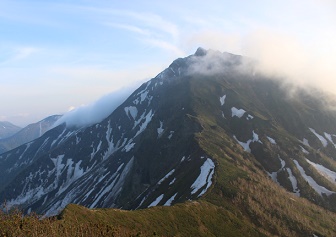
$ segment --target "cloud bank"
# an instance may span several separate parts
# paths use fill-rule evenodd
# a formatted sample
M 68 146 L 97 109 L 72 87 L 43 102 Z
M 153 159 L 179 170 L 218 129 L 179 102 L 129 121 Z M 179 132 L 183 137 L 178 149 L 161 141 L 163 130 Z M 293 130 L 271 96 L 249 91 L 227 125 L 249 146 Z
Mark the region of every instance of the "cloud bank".
M 313 87 L 336 94 L 336 46 L 331 42 L 336 36 L 332 38 L 326 38 L 323 45 L 317 45 L 313 42 L 309 43 L 304 43 L 292 35 L 281 32 L 273 31 L 269 29 L 259 29 L 242 36 L 227 35 L 220 32 L 211 32 L 212 37 L 204 37 L 204 34 L 197 34 L 190 37 L 188 42 L 193 45 L 200 45 L 206 48 L 218 49 L 223 52 L 228 52 L 248 57 L 254 59 L 258 62 L 256 69 L 261 73 L 267 76 L 272 77 L 282 78 L 283 82 L 296 85 L 303 87 Z
M 78 128 L 91 125 L 100 122 L 111 114 L 121 103 L 125 101 L 130 94 L 134 91 L 137 85 L 133 85 L 108 94 L 102 97 L 98 100 L 90 104 L 81 106 L 73 109 L 66 113 L 56 122 L 54 126 L 57 126 L 61 124 L 66 123 L 66 127 L 74 127 Z

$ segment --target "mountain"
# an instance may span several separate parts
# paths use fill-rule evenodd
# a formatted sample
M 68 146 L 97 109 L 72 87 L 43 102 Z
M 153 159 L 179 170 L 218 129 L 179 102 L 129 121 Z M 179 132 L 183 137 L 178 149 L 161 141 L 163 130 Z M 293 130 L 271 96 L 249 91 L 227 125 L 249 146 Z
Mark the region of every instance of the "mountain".
M 2 139 L 10 136 L 14 134 L 20 130 L 21 128 L 9 122 L 5 121 L 0 121 L 0 139 Z
M 54 115 L 46 118 L 36 123 L 31 124 L 18 131 L 10 136 L 6 138 L 0 139 L 0 154 L 15 148 L 26 143 L 31 141 L 39 137 L 52 127 L 57 120 L 62 116 L 59 115 Z
M 74 203 L 90 208 L 118 208 L 130 210 L 147 208 L 154 206 L 175 206 L 170 209 L 151 208 L 142 212 L 109 212 L 116 225 L 142 223 L 149 230 L 160 227 L 159 222 L 148 222 L 145 216 L 168 222 L 160 230 L 163 236 L 168 232 L 174 235 L 197 226 L 196 231 L 202 236 L 217 235 L 224 232 L 242 236 L 331 236 L 335 235 L 336 207 L 336 113 L 325 106 L 326 96 L 298 88 L 290 94 L 278 80 L 264 76 L 254 69 L 255 62 L 240 56 L 199 48 L 194 55 L 175 60 L 166 70 L 134 91 L 129 98 L 100 123 L 80 129 L 63 124 L 48 131 L 38 139 L 0 155 L 0 171 L 3 176 L 0 182 L 0 200 L 5 201 L 8 208 L 19 206 L 27 212 L 33 211 L 50 216 L 62 212 L 60 218 L 100 220 L 108 211 L 104 210 L 91 212 L 87 209 L 66 205 Z M 161 217 L 156 213 L 171 213 Z

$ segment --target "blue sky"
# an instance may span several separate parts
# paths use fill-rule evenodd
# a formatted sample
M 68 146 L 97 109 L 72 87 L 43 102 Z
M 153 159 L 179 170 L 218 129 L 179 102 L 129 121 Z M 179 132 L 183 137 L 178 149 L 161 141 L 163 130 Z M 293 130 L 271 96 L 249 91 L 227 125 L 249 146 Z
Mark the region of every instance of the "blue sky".
M 64 113 L 71 108 L 89 104 L 108 94 L 124 88 L 133 88 L 156 75 L 170 64 L 176 57 L 183 57 L 193 53 L 198 46 L 250 56 L 262 61 L 266 71 L 284 74 L 301 84 L 308 83 L 321 86 L 329 91 L 336 92 L 334 84 L 336 59 L 336 5 L 333 0 L 298 0 L 268 1 L 264 0 L 248 1 L 217 1 L 213 0 L 203 1 L 122 1 L 84 0 L 80 1 L 16 0 L 0 0 L 0 120 L 6 120 L 22 126 L 35 122 L 49 115 Z

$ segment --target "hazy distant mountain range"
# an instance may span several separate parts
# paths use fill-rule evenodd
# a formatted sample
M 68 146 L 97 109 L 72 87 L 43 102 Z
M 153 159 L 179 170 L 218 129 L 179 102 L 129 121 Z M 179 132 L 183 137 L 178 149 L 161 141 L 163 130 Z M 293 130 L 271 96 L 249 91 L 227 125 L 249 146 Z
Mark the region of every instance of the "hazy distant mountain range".
M 14 134 L 20 130 L 21 128 L 9 122 L 5 121 L 0 121 L 0 139 L 2 139 L 10 136 Z
M 190 206 L 202 213 L 195 222 L 186 222 L 185 229 L 197 226 L 200 236 L 210 236 L 225 232 L 241 236 L 335 236 L 336 186 L 336 113 L 325 107 L 326 96 L 312 93 L 298 87 L 290 96 L 278 80 L 264 76 L 255 70 L 253 61 L 240 56 L 199 48 L 195 54 L 175 60 L 168 68 L 136 90 L 102 122 L 80 129 L 62 124 L 48 131 L 35 140 L 0 155 L 0 201 L 6 201 L 8 207 L 19 206 L 27 212 L 34 211 L 50 216 L 58 214 L 71 202 L 90 208 L 118 208 L 131 210 L 159 206 L 169 206 L 180 203 L 160 226 L 152 222 L 163 236 L 167 227 L 188 219 L 181 215 L 181 209 L 191 213 Z M 88 216 L 96 214 L 87 211 Z
M 5 138 L 0 139 L 0 154 L 4 152 L 8 151 L 17 147 L 33 140 L 39 137 L 52 127 L 55 122 L 62 116 L 59 115 L 53 115 L 55 116 L 50 116 L 38 122 L 29 125 L 23 128 L 14 129 L 15 131 L 9 136 Z

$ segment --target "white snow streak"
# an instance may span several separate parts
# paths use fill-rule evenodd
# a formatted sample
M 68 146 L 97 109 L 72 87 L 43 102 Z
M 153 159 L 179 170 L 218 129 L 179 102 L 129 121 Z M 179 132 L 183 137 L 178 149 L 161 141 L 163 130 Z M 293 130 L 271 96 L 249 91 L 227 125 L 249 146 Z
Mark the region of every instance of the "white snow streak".
M 308 154 L 310 153 L 304 148 L 305 147 L 300 146 L 303 153 Z
M 336 149 L 336 144 L 334 143 L 332 139 L 332 135 L 325 132 L 324 133 L 325 137 L 333 144 Z
M 247 142 L 242 142 L 237 139 L 235 135 L 233 136 L 236 141 L 242 146 L 245 151 L 250 152 L 251 152 L 251 150 L 249 146 L 251 142 L 258 142 L 262 144 L 262 143 L 259 139 L 258 133 L 257 135 L 254 131 L 253 129 L 253 138 L 248 140 Z
M 324 193 L 328 196 L 334 193 L 335 193 L 316 183 L 316 181 L 310 176 L 306 175 L 305 171 L 304 170 L 296 160 L 293 160 L 300 173 L 302 176 L 309 184 L 314 190 L 322 196 L 322 193 Z
M 249 140 L 246 142 L 245 143 L 238 140 L 235 135 L 233 136 L 236 141 L 242 146 L 245 151 L 250 152 L 251 152 L 249 145 L 251 141 L 252 140 Z
M 126 150 L 124 151 L 128 152 L 132 149 L 134 148 L 135 143 L 131 143 L 132 140 L 130 140 L 128 144 L 125 146 L 123 150 Z
M 224 96 L 220 97 L 220 101 L 222 107 L 223 106 L 225 102 L 226 96 L 227 95 L 222 95 Z
M 215 164 L 214 163 L 210 158 L 207 158 L 207 159 L 204 163 L 200 168 L 201 170 L 200 174 L 196 180 L 194 182 L 191 187 L 193 189 L 191 193 L 192 194 L 194 194 L 204 187 L 206 184 L 206 186 L 203 190 L 198 196 L 199 197 L 203 195 L 211 185 L 212 183 L 212 177 L 214 173 Z
M 150 207 L 157 206 L 159 202 L 163 199 L 164 195 L 165 194 L 162 194 L 154 200 L 148 207 L 149 208 Z
M 281 159 L 279 155 L 278 154 L 279 161 L 280 159 L 281 166 L 279 170 L 275 172 L 269 173 L 267 171 L 268 175 L 272 178 L 272 180 L 280 185 L 280 184 L 277 179 L 277 176 L 280 171 L 284 168 L 286 164 L 284 160 Z
M 252 120 L 254 117 L 252 115 L 248 114 L 246 118 L 248 120 Z
M 160 126 L 161 127 L 157 128 L 158 137 L 160 137 L 164 131 L 163 126 L 163 122 L 160 121 Z
M 152 110 L 150 110 L 150 112 L 146 115 L 145 120 L 140 126 L 139 130 L 136 134 L 135 137 L 137 136 L 144 131 L 154 115 L 152 112 Z
M 127 116 L 129 117 L 130 114 L 134 120 L 136 119 L 138 112 L 137 108 L 134 106 L 127 106 L 129 107 L 125 107 L 124 109 Z
M 159 186 L 165 179 L 166 179 L 172 175 L 175 171 L 175 169 L 172 170 L 161 179 L 158 183 Z
M 174 178 L 169 184 L 169 186 L 173 184 L 176 180 L 176 178 Z
M 314 129 L 310 128 L 309 128 L 312 133 L 319 139 L 324 147 L 326 147 L 328 143 L 326 139 L 322 136 L 317 133 Z
M 171 204 L 174 200 L 177 194 L 177 193 L 174 195 L 169 199 L 168 199 L 164 205 L 165 206 L 171 206 Z
M 271 144 L 277 145 L 275 144 L 277 144 L 275 140 L 272 138 L 267 136 L 267 138 Z
M 300 190 L 298 188 L 297 184 L 297 180 L 294 175 L 293 175 L 291 170 L 290 168 L 286 168 L 287 172 L 289 175 L 289 177 L 288 177 L 292 185 L 293 191 L 294 194 L 295 192 L 295 195 L 299 197 L 300 195 Z
M 333 171 L 327 168 L 322 165 L 315 163 L 307 159 L 305 160 L 311 165 L 323 176 L 329 180 L 334 183 L 336 183 L 336 172 Z
M 304 137 L 302 141 L 300 141 L 300 142 L 305 145 L 309 147 L 310 147 L 308 140 L 305 138 Z
M 170 131 L 170 133 L 168 137 L 168 139 L 171 139 L 174 133 L 174 131 Z

